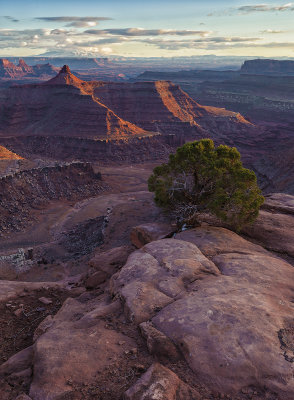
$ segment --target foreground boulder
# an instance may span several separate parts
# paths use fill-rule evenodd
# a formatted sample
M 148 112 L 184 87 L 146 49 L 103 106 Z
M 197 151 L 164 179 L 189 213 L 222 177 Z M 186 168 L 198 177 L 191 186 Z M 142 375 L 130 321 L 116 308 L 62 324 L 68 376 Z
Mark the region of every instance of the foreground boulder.
M 130 320 L 140 323 L 148 320 L 153 316 L 161 309 L 172 302 L 185 291 L 185 286 L 197 279 L 211 274 L 215 275 L 219 274 L 219 270 L 211 261 L 207 259 L 195 245 L 187 242 L 170 239 L 164 239 L 147 244 L 142 249 L 135 252 L 130 255 L 127 262 L 118 275 L 113 277 L 111 284 L 113 294 L 119 293 L 124 302 L 125 311 Z
M 67 286 L 66 281 L 60 282 L 24 282 L 12 281 L 0 280 L 0 303 L 20 296 L 21 297 L 29 293 L 43 289 L 47 289 L 52 288 L 57 289 L 66 288 Z
M 267 248 L 294 257 L 294 196 L 284 194 L 280 193 L 276 193 L 266 197 L 266 200 L 262 208 L 256 221 L 252 225 L 248 226 L 244 229 L 244 233 L 262 243 Z
M 154 363 L 148 370 L 130 389 L 125 392 L 124 397 L 125 400 L 194 400 L 200 400 L 200 396 L 199 393 L 180 380 L 178 376 L 170 370 L 160 364 Z
M 139 248 L 140 248 L 149 243 L 153 241 L 165 238 L 171 236 L 173 232 L 171 225 L 164 223 L 148 223 L 146 224 L 140 225 L 133 228 L 131 232 L 131 240 L 132 244 Z
M 116 363 L 123 357 L 125 351 L 136 347 L 136 343 L 130 338 L 108 327 L 103 320 L 103 317 L 120 309 L 120 304 L 116 302 L 112 303 L 107 299 L 99 296 L 87 301 L 82 297 L 80 301 L 71 298 L 67 299 L 62 307 L 50 323 L 48 327 L 42 335 L 38 337 L 34 345 L 34 373 L 29 395 L 35 400 L 56 400 L 68 395 L 73 395 L 77 387 L 82 387 L 94 381 L 101 374 L 110 367 L 117 368 Z
M 119 246 L 121 247 L 116 247 L 104 252 L 100 252 L 99 248 L 96 252 L 95 252 L 93 256 L 89 261 L 90 270 L 90 274 L 95 272 L 100 271 L 110 276 L 117 272 L 119 268 L 123 266 L 132 250 L 129 246 Z
M 0 366 L 0 379 L 1 379 L 6 376 L 24 371 L 31 367 L 33 363 L 33 357 L 34 353 L 33 350 L 33 346 L 31 346 L 17 353 L 11 357 L 4 363 Z
M 272 193 L 274 194 L 267 195 L 265 199 L 265 203 L 263 204 L 262 208 L 265 209 L 272 211 L 286 213 L 290 214 L 294 214 L 294 196 L 292 195 L 287 194 L 283 193 Z
M 126 315 L 137 323 L 141 323 L 150 320 L 156 332 L 161 332 L 165 343 L 172 342 L 195 373 L 195 381 L 200 382 L 223 393 L 232 395 L 251 387 L 262 388 L 276 394 L 276 399 L 290 400 L 294 398 L 294 383 L 293 372 L 294 348 L 293 331 L 294 327 L 293 312 L 294 269 L 291 265 L 260 247 L 223 228 L 200 227 L 193 230 L 183 232 L 174 239 L 165 239 L 150 243 L 132 254 L 118 275 L 112 278 L 112 291 L 123 299 Z M 166 346 L 166 352 L 172 347 Z

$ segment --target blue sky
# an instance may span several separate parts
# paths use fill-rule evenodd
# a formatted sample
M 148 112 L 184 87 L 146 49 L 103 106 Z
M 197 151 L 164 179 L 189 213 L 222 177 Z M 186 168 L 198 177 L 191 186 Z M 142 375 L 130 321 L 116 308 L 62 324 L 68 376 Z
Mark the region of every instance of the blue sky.
M 276 57 L 294 56 L 294 3 L 274 1 L 260 2 L 249 1 L 193 0 L 104 0 L 0 0 L 0 56 L 24 56 L 42 54 L 53 54 L 99 56 L 111 55 L 132 56 L 181 56 L 215 54 L 220 55 L 238 55 Z

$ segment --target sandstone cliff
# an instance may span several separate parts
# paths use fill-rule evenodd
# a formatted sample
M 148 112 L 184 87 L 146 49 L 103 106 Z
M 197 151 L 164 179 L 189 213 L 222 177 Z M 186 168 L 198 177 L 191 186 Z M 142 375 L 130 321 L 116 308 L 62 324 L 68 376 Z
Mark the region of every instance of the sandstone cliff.
M 74 76 L 65 65 L 56 77 L 44 83 L 10 87 L 0 98 L 0 135 L 53 135 L 78 137 L 109 138 L 123 137 L 127 135 L 145 135 L 151 132 L 159 132 L 163 134 L 184 134 L 188 137 L 200 133 L 207 136 L 212 132 L 221 132 L 232 133 L 238 131 L 246 132 L 252 126 L 240 114 L 212 107 L 205 107 L 198 104 L 177 86 L 169 82 L 126 83 L 122 84 L 99 82 L 85 82 Z

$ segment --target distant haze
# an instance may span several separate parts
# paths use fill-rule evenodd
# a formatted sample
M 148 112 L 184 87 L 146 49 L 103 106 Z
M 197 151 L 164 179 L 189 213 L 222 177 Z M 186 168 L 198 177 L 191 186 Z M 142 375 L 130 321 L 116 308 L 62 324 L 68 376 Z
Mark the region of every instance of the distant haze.
M 246 0 L 212 0 L 204 2 L 199 0 L 139 0 L 109 0 L 105 1 L 89 0 L 52 0 L 48 1 L 30 0 L 1 0 L 0 33 L 0 57 L 11 56 L 53 55 L 66 56 L 85 56 L 89 57 L 110 56 L 141 57 L 169 57 L 190 56 L 214 54 L 218 56 L 278 57 L 294 57 L 294 31 L 293 27 L 294 3 L 290 3 L 270 0 L 262 4 Z

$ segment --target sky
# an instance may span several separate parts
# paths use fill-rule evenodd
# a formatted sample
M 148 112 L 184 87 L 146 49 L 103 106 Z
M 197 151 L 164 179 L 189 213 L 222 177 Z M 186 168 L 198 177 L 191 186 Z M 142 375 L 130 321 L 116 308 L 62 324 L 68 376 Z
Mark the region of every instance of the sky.
M 11 56 L 20 57 L 38 55 L 106 57 L 111 56 L 140 57 L 168 57 L 191 56 L 214 54 L 219 56 L 294 57 L 294 2 L 269 1 L 262 3 L 244 0 L 130 0 L 0 0 L 0 57 Z

